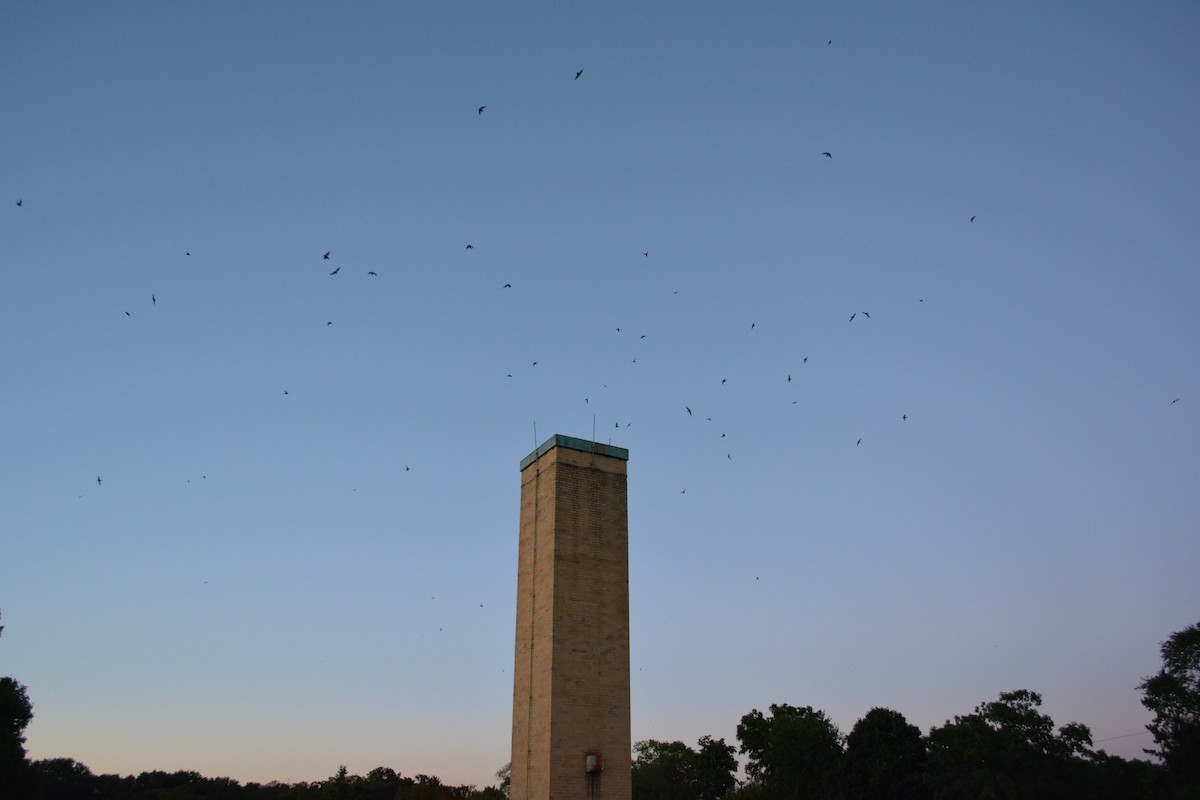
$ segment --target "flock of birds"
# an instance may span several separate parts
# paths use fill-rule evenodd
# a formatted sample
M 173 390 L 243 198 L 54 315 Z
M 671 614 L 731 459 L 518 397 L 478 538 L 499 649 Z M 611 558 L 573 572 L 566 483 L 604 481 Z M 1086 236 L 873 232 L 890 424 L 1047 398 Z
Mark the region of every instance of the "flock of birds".
M 849 320 L 852 324 L 860 314 L 867 319 L 871 319 L 870 313 L 866 311 L 850 313 Z M 328 273 L 328 277 L 337 277 L 342 271 L 342 266 L 338 265 Z M 333 250 L 326 250 L 321 257 L 323 261 L 328 262 L 333 258 Z M 485 103 L 477 107 L 477 116 L 483 116 L 488 107 Z M 820 156 L 829 160 L 833 160 L 833 153 L 829 151 L 822 151 Z M 585 71 L 579 68 L 574 74 L 574 80 L 578 81 Z M 378 277 L 378 272 L 369 269 L 365 274 L 370 277 Z M 469 252 L 475 250 L 473 243 L 466 243 L 465 250 Z M 501 289 L 513 289 L 512 282 L 507 282 L 502 285 Z M 693 416 L 692 408 L 685 405 L 685 411 L 689 417 Z M 157 296 L 153 292 L 150 297 L 153 305 L 157 305 Z M 862 445 L 864 438 L 858 437 L 855 442 L 856 447 Z M 102 476 L 97 476 L 96 480 L 98 487 L 103 485 Z M 642 255 L 646 258 L 650 258 L 650 250 L 643 250 Z M 21 208 L 24 204 L 23 199 L 18 199 L 15 204 Z M 900 414 L 901 421 L 908 421 L 908 414 Z M 755 330 L 758 323 L 750 322 L 750 330 Z M 622 428 L 621 422 L 614 422 L 614 428 L 618 429 Z M 326 320 L 325 327 L 333 326 L 333 320 Z M 732 452 L 726 452 L 726 459 L 732 461 Z M 133 315 L 128 309 L 123 312 L 128 318 Z M 792 375 L 788 374 L 786 379 L 789 385 L 792 381 Z M 804 356 L 801 363 L 807 364 L 809 356 Z M 725 439 L 727 435 L 723 431 L 718 438 Z M 538 361 L 533 361 L 531 367 L 538 367 Z M 513 378 L 513 373 L 506 373 L 506 378 Z M 725 385 L 728 380 L 723 378 L 720 385 Z M 184 256 L 191 256 L 191 251 L 187 250 Z M 713 422 L 712 417 L 705 417 L 706 421 Z M 976 218 L 973 214 L 969 221 L 974 222 Z M 647 339 L 646 335 L 642 334 L 639 339 Z M 289 395 L 289 391 L 285 389 L 282 394 Z M 585 398 L 585 404 L 590 402 L 590 398 Z M 626 422 L 624 427 L 629 427 L 631 423 Z M 829 40 L 826 44 L 831 45 L 833 40 Z M 405 465 L 405 470 L 409 471 L 409 466 Z M 637 359 L 633 358 L 633 363 L 637 363 Z M 793 405 L 799 401 L 792 401 Z M 621 332 L 618 326 L 617 333 Z
M 864 310 L 850 313 L 848 320 L 852 324 L 860 315 L 865 319 L 871 319 L 870 313 Z M 328 273 L 328 277 L 338 277 L 342 272 L 342 265 L 337 265 Z M 328 262 L 333 258 L 333 250 L 326 250 L 321 257 L 323 261 Z M 485 104 L 477 107 L 477 116 L 482 117 L 489 107 Z M 820 156 L 828 160 L 833 160 L 832 150 L 821 151 Z M 583 68 L 574 72 L 574 80 L 578 82 L 584 73 Z M 504 282 L 500 289 L 507 290 L 514 288 L 512 282 Z M 689 418 L 695 414 L 690 406 L 685 405 L 684 410 Z M 464 248 L 468 253 L 475 250 L 474 244 L 468 242 Z M 378 277 L 378 272 L 369 269 L 365 274 L 372 278 Z M 15 205 L 19 208 L 24 208 L 24 198 L 18 198 Z M 907 413 L 901 413 L 898 419 L 905 423 L 909 418 Z M 157 295 L 150 293 L 151 305 L 157 305 Z M 862 446 L 863 437 L 856 437 L 854 447 Z M 96 481 L 98 487 L 103 486 L 103 477 L 98 475 Z M 642 250 L 642 255 L 646 258 L 650 258 L 650 250 Z M 793 377 L 790 373 L 785 377 L 788 384 L 792 383 Z M 967 222 L 974 223 L 977 215 L 971 215 Z M 614 428 L 618 429 L 622 428 L 621 422 L 614 422 Z M 132 311 L 124 310 L 125 317 L 132 317 Z M 325 327 L 333 326 L 333 320 L 326 320 Z M 803 356 L 801 363 L 808 364 L 808 356 Z M 726 452 L 726 458 L 732 461 L 732 452 Z M 756 329 L 756 323 L 750 322 L 750 330 Z M 534 360 L 530 366 L 537 367 L 539 362 Z M 721 432 L 719 438 L 726 439 L 726 433 Z M 1169 404 L 1174 405 L 1181 398 L 1176 398 Z M 720 384 L 725 385 L 728 379 L 722 378 Z M 513 373 L 506 373 L 506 378 L 513 378 Z M 184 256 L 191 256 L 191 251 L 187 250 Z M 643 340 L 647 338 L 644 333 L 639 339 Z M 585 398 L 585 404 L 590 403 L 590 398 Z M 289 395 L 289 391 L 285 389 L 282 394 Z M 712 422 L 712 417 L 705 417 L 707 421 Z M 832 40 L 828 40 L 826 45 L 832 45 Z M 624 427 L 628 427 L 632 423 L 626 422 Z M 918 302 L 924 303 L 924 298 L 920 298 Z M 405 471 L 411 468 L 406 464 Z M 637 359 L 633 358 L 633 363 L 637 363 Z

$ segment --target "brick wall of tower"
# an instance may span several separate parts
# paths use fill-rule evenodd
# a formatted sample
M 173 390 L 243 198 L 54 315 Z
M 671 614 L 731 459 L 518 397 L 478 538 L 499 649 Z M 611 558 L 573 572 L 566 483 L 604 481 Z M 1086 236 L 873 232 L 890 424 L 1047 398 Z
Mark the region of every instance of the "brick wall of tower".
M 512 755 L 512 800 L 628 800 L 631 796 L 630 758 L 628 540 L 626 462 L 622 459 L 556 446 L 522 471 L 522 488 Z M 603 771 L 590 779 L 584 768 L 588 753 L 603 757 Z

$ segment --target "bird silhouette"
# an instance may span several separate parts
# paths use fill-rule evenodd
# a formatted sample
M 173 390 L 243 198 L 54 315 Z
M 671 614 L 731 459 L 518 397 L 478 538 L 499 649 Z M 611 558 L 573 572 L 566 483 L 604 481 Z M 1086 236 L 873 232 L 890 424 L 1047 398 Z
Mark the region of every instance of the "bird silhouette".
M 156 297 L 153 293 L 152 296 L 152 305 L 156 305 Z
M 752 323 L 750 327 L 752 330 L 755 329 L 756 325 L 756 323 Z
M 323 259 L 325 260 L 329 260 L 331 255 L 331 251 L 326 251 L 323 255 Z
M 336 268 L 334 268 L 336 269 L 329 273 L 330 276 L 334 276 L 340 272 L 341 267 L 340 266 Z
M 473 250 L 474 248 L 472 244 L 467 244 L 465 248 L 467 250 Z
M 722 385 L 726 384 L 726 379 L 722 379 L 721 382 Z
M 859 438 L 856 443 L 856 446 L 862 445 L 861 444 L 862 439 L 860 438 Z
M 575 80 L 579 79 L 583 72 L 582 68 L 581 70 L 577 71 L 575 75 Z
M 23 199 L 19 199 L 15 202 L 17 207 L 22 207 L 23 205 Z
M 103 484 L 100 476 L 97 476 L 97 482 L 98 486 Z
M 377 276 L 377 273 L 373 271 L 369 271 L 367 272 L 368 276 Z
M 831 152 L 826 151 L 822 153 L 823 156 L 829 159 L 833 158 Z
M 802 361 L 803 365 L 807 363 L 808 357 L 804 357 Z
M 863 314 L 866 318 L 870 319 L 870 315 L 869 313 L 864 311 Z
M 650 256 L 648 251 L 644 251 L 643 255 L 646 257 Z
M 131 313 L 127 311 L 124 312 L 126 316 L 131 316 Z
M 852 314 L 849 319 L 850 322 L 852 322 L 857 314 L 853 313 Z
M 332 321 L 327 321 L 327 326 L 331 326 L 333 324 Z
M 641 335 L 639 340 L 647 338 L 646 335 Z
M 1175 398 L 1177 399 L 1172 400 L 1170 404 L 1168 405 L 1172 405 L 1178 402 L 1180 398 Z
M 512 286 L 510 283 L 506 283 L 502 288 L 512 288 Z
M 905 414 L 906 415 L 902 415 L 902 421 L 906 421 L 907 419 L 907 415 Z
M 787 377 L 787 382 L 792 382 L 792 377 L 790 373 Z
M 976 217 L 973 215 L 972 217 L 971 215 L 969 222 L 973 222 L 974 221 Z
M 690 407 L 685 406 L 685 409 L 690 417 L 694 415 Z
M 537 366 L 538 364 L 538 362 L 534 361 L 533 363 L 532 361 L 532 366 Z
M 478 115 L 482 115 L 487 106 L 483 105 L 478 108 Z

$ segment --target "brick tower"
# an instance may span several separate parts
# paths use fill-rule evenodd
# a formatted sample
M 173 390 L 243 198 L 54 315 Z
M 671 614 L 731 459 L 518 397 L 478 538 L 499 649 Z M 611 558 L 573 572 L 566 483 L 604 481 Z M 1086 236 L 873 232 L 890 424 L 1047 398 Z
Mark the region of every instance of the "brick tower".
M 631 800 L 627 467 L 628 450 L 556 434 L 521 461 L 521 494 L 510 800 Z

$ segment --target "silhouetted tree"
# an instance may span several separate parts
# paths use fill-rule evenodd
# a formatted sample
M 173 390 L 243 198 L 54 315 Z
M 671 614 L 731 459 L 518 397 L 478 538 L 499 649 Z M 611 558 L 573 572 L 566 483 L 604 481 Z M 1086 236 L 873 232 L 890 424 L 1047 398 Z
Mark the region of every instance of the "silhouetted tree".
M 498 770 L 495 775 L 498 782 L 498 790 L 502 793 L 503 797 L 508 798 L 510 794 L 511 786 L 511 775 L 512 765 L 510 761 Z
M 872 799 L 919 800 L 928 796 L 924 783 L 924 769 L 926 757 L 925 741 L 917 727 L 908 723 L 900 712 L 883 708 L 874 708 L 858 721 L 847 736 L 843 767 L 843 786 L 846 798 L 868 800 Z
M 1200 622 L 1172 634 L 1159 648 L 1164 666 L 1157 674 L 1144 679 L 1138 688 L 1143 692 L 1142 704 L 1154 714 L 1154 721 L 1146 727 L 1153 735 L 1158 750 L 1145 751 L 1160 756 L 1175 782 L 1180 786 L 1195 788 L 1200 797 Z
M 678 741 L 668 742 L 649 740 L 638 742 L 634 748 L 635 758 L 632 769 L 633 800 L 718 800 L 737 785 L 733 774 L 738 770 L 733 748 L 722 740 L 705 736 L 700 739 L 695 750 Z
M 737 737 L 741 744 L 740 752 L 749 756 L 746 770 L 751 779 L 762 787 L 764 797 L 770 800 L 788 798 L 821 800 L 836 797 L 838 774 L 843 754 L 841 736 L 837 727 L 824 713 L 809 706 L 799 708 L 786 705 L 770 705 L 771 716 L 764 716 L 758 709 L 744 715 L 737 728 Z
M 19 798 L 28 796 L 32 790 L 33 776 L 26 757 L 24 731 L 33 717 L 33 709 L 25 687 L 12 677 L 0 678 L 0 798 Z
M 929 754 L 928 781 L 936 798 L 1011 798 L 1025 800 L 1040 798 L 1059 800 L 1076 795 L 1072 788 L 1082 784 L 1081 775 L 1089 763 L 1091 738 L 1089 728 L 1077 723 L 1067 723 L 1055 733 L 1053 720 L 1038 711 L 1043 698 L 1036 692 L 1018 690 L 1001 694 L 999 700 L 978 705 L 973 713 L 931 730 L 928 739 Z

